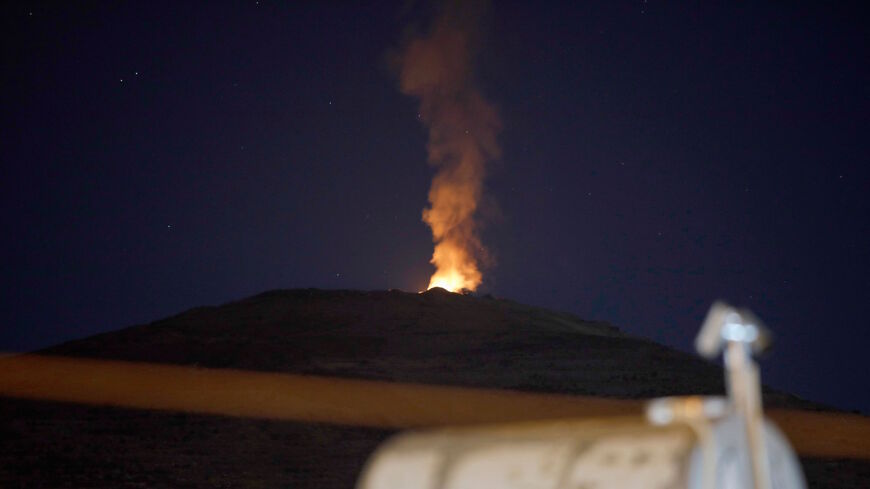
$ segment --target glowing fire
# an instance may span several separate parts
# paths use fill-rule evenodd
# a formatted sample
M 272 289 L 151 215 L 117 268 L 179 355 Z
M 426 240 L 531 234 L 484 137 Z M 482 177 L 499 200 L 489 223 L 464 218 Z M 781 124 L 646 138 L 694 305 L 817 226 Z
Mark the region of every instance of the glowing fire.
M 481 283 L 482 277 L 473 258 L 469 258 L 463 248 L 450 242 L 442 241 L 436 245 L 431 262 L 436 265 L 436 271 L 431 278 L 428 288 L 440 287 L 452 292 L 458 292 L 464 290 L 474 291 Z
M 431 262 L 437 268 L 430 280 L 429 288 L 440 287 L 453 292 L 476 290 L 483 280 L 478 262 L 486 252 L 478 239 L 475 215 L 482 195 L 486 162 L 501 155 L 496 137 L 501 125 L 495 110 L 482 96 L 473 83 L 471 64 L 473 57 L 470 39 L 475 38 L 475 26 L 467 12 L 447 12 L 434 23 L 429 36 L 410 40 L 398 60 L 401 92 L 420 98 L 419 119 L 429 128 L 428 162 L 437 169 L 428 196 L 430 206 L 423 210 L 423 221 L 430 226 L 435 246 Z

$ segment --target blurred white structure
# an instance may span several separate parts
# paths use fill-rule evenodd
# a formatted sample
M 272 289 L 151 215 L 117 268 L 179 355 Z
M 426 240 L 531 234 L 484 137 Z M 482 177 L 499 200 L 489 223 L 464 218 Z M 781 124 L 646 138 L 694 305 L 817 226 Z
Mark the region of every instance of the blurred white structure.
M 720 489 L 805 489 L 805 484 L 796 456 L 777 428 L 762 417 L 757 366 L 750 355 L 768 344 L 768 331 L 750 312 L 715 303 L 696 340 L 699 352 L 710 358 L 725 350 L 729 397 L 686 397 L 657 399 L 649 403 L 645 417 L 543 422 L 403 434 L 388 441 L 372 456 L 358 484 L 358 489 L 651 489 L 663 488 Z

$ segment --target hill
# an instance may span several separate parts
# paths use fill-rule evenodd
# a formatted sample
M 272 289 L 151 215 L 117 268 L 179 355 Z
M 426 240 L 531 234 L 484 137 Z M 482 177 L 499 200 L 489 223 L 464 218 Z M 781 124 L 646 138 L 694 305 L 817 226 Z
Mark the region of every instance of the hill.
M 631 398 L 687 394 L 721 394 L 724 388 L 721 368 L 693 356 L 626 334 L 611 325 L 506 300 L 453 294 L 437 289 L 420 294 L 397 291 L 327 291 L 310 289 L 272 291 L 216 307 L 200 307 L 163 320 L 62 344 L 40 352 L 45 354 L 273 372 L 284 372 L 394 381 Z M 367 455 L 391 431 L 316 424 L 269 421 L 8 399 L 0 399 L 0 484 L 4 487 L 351 487 Z M 804 460 L 813 487 L 858 487 L 870 474 L 867 462 L 842 460 Z M 815 409 L 819 406 L 779 392 L 767 391 L 764 398 L 768 406 Z

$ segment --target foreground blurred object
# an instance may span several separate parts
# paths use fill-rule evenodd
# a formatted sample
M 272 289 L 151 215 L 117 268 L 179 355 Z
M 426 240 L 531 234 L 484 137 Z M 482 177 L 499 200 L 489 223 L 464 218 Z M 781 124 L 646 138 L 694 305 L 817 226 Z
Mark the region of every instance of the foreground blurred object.
M 412 429 L 550 420 L 622 416 L 639 418 L 645 404 L 635 400 L 391 382 L 233 369 L 218 369 L 162 364 L 25 354 L 0 356 L 0 397 L 64 402 L 152 410 L 262 419 L 320 423 L 388 429 Z M 828 457 L 870 460 L 870 418 L 857 414 L 774 408 L 767 413 L 784 431 L 799 454 L 809 457 Z
M 776 427 L 762 416 L 759 371 L 751 355 L 768 347 L 770 334 L 752 313 L 717 302 L 711 309 L 695 342 L 699 353 L 710 359 L 724 351 L 728 397 L 678 397 L 653 400 L 647 405 L 646 418 L 616 417 L 596 420 L 543 422 L 405 434 L 388 441 L 373 455 L 358 484 L 358 489 L 476 489 L 481 488 L 520 489 L 604 488 L 781 489 L 802 489 L 806 487 L 795 453 Z

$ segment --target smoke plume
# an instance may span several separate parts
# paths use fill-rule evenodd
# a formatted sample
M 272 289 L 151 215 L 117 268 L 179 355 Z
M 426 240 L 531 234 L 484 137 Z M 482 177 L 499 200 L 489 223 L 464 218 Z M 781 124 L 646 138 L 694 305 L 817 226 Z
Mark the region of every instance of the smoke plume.
M 430 280 L 429 288 L 440 287 L 453 291 L 475 290 L 483 280 L 479 264 L 486 253 L 477 233 L 478 224 L 475 215 L 481 201 L 487 162 L 500 157 L 497 135 L 501 126 L 496 110 L 484 98 L 475 86 L 473 74 L 474 42 L 477 37 L 477 13 L 453 9 L 444 12 L 433 24 L 427 36 L 410 39 L 399 57 L 399 80 L 402 93 L 420 98 L 419 117 L 429 130 L 428 161 L 436 170 L 428 195 L 429 206 L 423 210 L 422 219 L 431 229 L 435 246 L 431 261 L 436 269 Z

